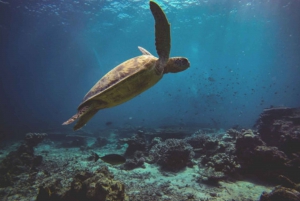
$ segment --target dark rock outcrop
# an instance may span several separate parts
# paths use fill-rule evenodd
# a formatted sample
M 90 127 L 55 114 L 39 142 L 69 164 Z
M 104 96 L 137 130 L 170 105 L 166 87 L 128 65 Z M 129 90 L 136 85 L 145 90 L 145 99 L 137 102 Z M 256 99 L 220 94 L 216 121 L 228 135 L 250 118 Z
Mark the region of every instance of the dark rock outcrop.
M 269 146 L 262 140 L 258 134 L 254 134 L 251 130 L 247 130 L 237 139 L 236 144 L 236 153 L 238 161 L 241 165 L 241 173 L 246 174 L 254 174 L 269 181 L 277 182 L 278 175 L 284 175 L 288 177 L 293 177 L 297 176 L 299 180 L 299 177 L 297 173 L 299 171 L 298 167 L 290 164 L 291 160 L 285 153 L 274 146 Z
M 282 108 L 272 108 L 264 110 L 260 117 L 257 121 L 256 126 L 260 138 L 264 141 L 266 146 L 272 147 L 276 147 L 277 151 L 276 152 L 277 157 L 272 159 L 282 159 L 280 164 L 277 164 L 278 173 L 277 176 L 281 173 L 287 177 L 294 178 L 296 182 L 300 182 L 300 176 L 299 172 L 300 164 L 300 108 Z M 273 149 L 273 153 L 275 153 L 274 148 Z M 270 150 L 267 152 L 270 153 Z M 267 160 L 265 163 L 269 161 Z M 285 159 L 281 158 L 284 157 Z
M 242 173 L 251 174 L 256 174 L 259 172 L 261 173 L 265 171 L 269 168 L 272 168 L 269 172 L 275 168 L 278 168 L 275 166 L 271 166 L 276 163 L 278 165 L 279 161 L 274 162 L 275 160 L 270 158 L 279 158 L 276 155 L 277 151 L 276 147 L 268 148 L 265 143 L 261 140 L 259 136 L 254 134 L 251 130 L 247 130 L 237 139 L 236 144 L 236 154 L 241 165 L 241 167 Z M 270 163 L 270 159 L 272 161 L 274 163 Z
M 272 109 L 267 109 L 262 113 L 257 121 L 256 126 L 262 140 L 267 143 L 268 146 L 275 146 L 286 153 L 289 157 L 294 153 L 300 153 L 300 109 L 296 108 L 270 108 Z

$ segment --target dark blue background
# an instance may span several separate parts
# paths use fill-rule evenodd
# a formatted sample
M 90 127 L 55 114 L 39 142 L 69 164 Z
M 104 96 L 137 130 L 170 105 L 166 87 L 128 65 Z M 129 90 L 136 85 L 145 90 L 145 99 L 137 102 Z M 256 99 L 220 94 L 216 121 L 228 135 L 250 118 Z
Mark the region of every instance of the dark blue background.
M 172 26 L 172 45 L 171 56 L 184 56 L 189 58 L 191 65 L 189 70 L 176 74 L 168 74 L 154 87 L 132 100 L 122 105 L 101 111 L 90 121 L 84 129 L 93 131 L 105 127 L 107 121 L 113 122 L 112 126 L 188 126 L 226 128 L 236 125 L 243 127 L 251 127 L 263 109 L 273 106 L 299 107 L 300 103 L 300 38 L 300 2 L 296 0 L 286 1 L 235 1 L 186 1 L 180 4 L 157 1 L 164 8 Z M 98 1 L 94 2 L 82 1 L 46 1 L 13 1 L 6 4 L 0 2 L 0 57 L 1 84 L 0 93 L 0 132 L 15 133 L 63 128 L 60 124 L 76 113 L 76 109 L 85 94 L 104 74 L 121 62 L 141 54 L 136 46 L 142 46 L 155 55 L 154 36 L 154 21 L 148 6 L 148 1 Z

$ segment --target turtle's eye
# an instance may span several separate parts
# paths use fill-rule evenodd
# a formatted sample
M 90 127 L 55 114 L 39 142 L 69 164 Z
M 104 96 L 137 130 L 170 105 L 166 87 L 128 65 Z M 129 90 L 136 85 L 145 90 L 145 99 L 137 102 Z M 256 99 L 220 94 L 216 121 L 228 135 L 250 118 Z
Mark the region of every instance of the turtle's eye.
M 175 62 L 176 64 L 176 65 L 186 68 L 190 66 L 190 64 L 187 58 L 177 58 Z

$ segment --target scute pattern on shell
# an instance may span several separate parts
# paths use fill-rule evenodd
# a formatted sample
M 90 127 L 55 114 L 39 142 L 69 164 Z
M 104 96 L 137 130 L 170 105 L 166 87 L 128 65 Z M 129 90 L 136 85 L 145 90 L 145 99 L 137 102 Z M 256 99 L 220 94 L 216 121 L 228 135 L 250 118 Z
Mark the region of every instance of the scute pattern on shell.
M 157 59 L 158 58 L 151 56 L 153 55 L 143 55 L 128 60 L 122 63 L 113 69 L 100 79 L 85 96 L 82 102 L 82 103 L 88 100 L 94 98 L 92 97 L 98 94 L 99 94 L 108 88 L 114 85 L 115 85 L 123 80 L 143 69 L 142 67 L 146 67 L 148 63 L 150 63 Z

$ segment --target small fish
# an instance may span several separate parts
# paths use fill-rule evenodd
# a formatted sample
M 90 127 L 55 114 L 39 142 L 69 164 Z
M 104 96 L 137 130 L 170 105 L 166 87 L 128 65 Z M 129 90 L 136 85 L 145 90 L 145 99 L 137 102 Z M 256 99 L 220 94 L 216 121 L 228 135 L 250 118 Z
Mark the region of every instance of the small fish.
M 117 165 L 122 164 L 126 162 L 126 160 L 123 156 L 116 154 L 109 154 L 102 157 L 100 157 L 97 153 L 93 152 L 92 151 L 92 155 L 89 157 L 88 158 L 89 161 L 93 161 L 95 162 L 99 160 L 97 159 L 100 159 L 107 163 L 111 164 L 112 165 Z
M 211 82 L 215 82 L 215 79 L 212 77 L 208 77 L 208 80 Z
M 107 126 L 108 126 L 112 124 L 112 123 L 113 122 L 109 121 L 104 124 Z
M 126 160 L 123 156 L 116 154 L 110 154 L 100 157 L 99 156 L 99 155 L 93 152 L 92 154 L 93 155 L 88 158 L 89 161 L 96 161 L 94 162 L 98 161 L 99 158 L 105 162 L 106 163 L 108 163 L 112 165 L 118 165 L 122 164 L 126 162 Z
M 123 156 L 116 154 L 110 154 L 106 155 L 102 157 L 100 157 L 100 159 L 107 163 L 111 164 L 112 165 L 117 165 L 122 164 L 126 162 L 126 160 Z

